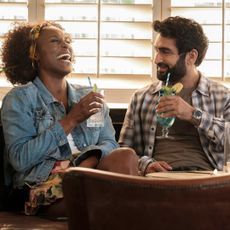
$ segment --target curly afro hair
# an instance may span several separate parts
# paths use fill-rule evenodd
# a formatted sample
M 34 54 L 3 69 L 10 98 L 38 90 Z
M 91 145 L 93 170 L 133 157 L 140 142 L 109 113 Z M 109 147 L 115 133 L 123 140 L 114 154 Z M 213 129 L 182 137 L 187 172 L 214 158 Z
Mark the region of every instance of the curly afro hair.
M 182 17 L 176 16 L 174 17 L 169 17 L 164 20 L 160 22 L 159 20 L 154 21 L 153 26 L 154 30 L 164 37 L 175 39 L 176 43 L 176 45 L 180 54 L 188 52 L 192 50 L 192 49 L 196 49 L 198 52 L 198 57 L 195 63 L 196 66 L 199 66 L 203 60 L 205 56 L 206 52 L 208 48 L 208 39 L 204 33 L 202 28 L 200 24 L 191 19 L 184 18 Z
M 3 69 L 5 73 L 7 79 L 13 84 L 25 84 L 29 82 L 29 81 L 33 81 L 38 74 L 37 66 L 32 64 L 32 60 L 29 56 L 29 52 L 32 42 L 30 34 L 32 29 L 36 26 L 39 25 L 41 29 L 47 26 L 54 26 L 62 30 L 64 30 L 60 25 L 54 22 L 46 21 L 40 24 L 33 24 L 27 22 L 25 23 L 15 23 L 13 28 L 6 34 L 5 39 L 3 43 L 1 53 L 2 51 L 2 61 L 4 66 Z

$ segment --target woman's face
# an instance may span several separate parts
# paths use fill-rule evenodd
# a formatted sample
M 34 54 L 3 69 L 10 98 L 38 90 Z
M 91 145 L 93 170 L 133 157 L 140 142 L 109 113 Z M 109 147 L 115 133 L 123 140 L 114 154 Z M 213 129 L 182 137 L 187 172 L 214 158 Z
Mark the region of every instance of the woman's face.
M 63 77 L 70 73 L 72 70 L 73 52 L 71 44 L 71 40 L 69 36 L 60 29 L 54 26 L 48 26 L 43 28 L 40 34 L 37 42 L 36 59 L 38 63 L 38 66 L 40 74 L 47 73 L 45 74 L 53 75 L 59 77 Z

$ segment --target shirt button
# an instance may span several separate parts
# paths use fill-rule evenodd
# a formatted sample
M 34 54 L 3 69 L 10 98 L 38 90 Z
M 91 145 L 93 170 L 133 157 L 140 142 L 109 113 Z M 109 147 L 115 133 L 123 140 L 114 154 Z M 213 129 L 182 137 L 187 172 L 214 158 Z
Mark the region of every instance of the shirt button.
M 83 146 L 84 147 L 88 146 L 84 143 Z
M 154 127 L 151 127 L 151 131 L 154 131 Z
M 152 150 L 152 146 L 149 146 L 149 149 Z

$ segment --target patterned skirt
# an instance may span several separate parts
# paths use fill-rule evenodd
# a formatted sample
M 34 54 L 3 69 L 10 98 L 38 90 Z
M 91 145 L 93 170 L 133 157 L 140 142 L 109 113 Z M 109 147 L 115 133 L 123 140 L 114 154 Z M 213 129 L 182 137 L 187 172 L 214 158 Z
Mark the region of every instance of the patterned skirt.
M 29 195 L 29 199 L 25 204 L 25 214 L 28 215 L 36 215 L 40 207 L 43 206 L 49 205 L 56 202 L 58 198 L 59 199 L 63 198 L 62 181 L 64 173 L 55 173 L 50 175 L 47 181 L 39 185 L 34 186 L 30 187 Z

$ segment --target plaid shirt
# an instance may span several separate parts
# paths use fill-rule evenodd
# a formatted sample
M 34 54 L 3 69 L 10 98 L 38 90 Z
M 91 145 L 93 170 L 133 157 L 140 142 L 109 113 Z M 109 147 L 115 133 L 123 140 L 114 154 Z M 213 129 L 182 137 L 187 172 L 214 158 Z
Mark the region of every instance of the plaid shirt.
M 203 113 L 200 125 L 197 128 L 203 150 L 211 164 L 215 168 L 222 171 L 224 159 L 224 131 L 225 121 L 230 121 L 230 91 L 222 85 L 208 79 L 201 75 L 199 83 L 197 87 L 192 94 L 192 105 L 196 108 L 202 109 Z M 156 113 L 155 109 L 162 82 L 158 81 L 136 91 L 133 96 L 125 117 L 119 140 L 120 145 L 132 147 L 140 157 L 139 162 L 139 169 L 142 175 L 143 175 L 148 164 L 154 161 L 152 157 L 154 147 L 157 121 Z

